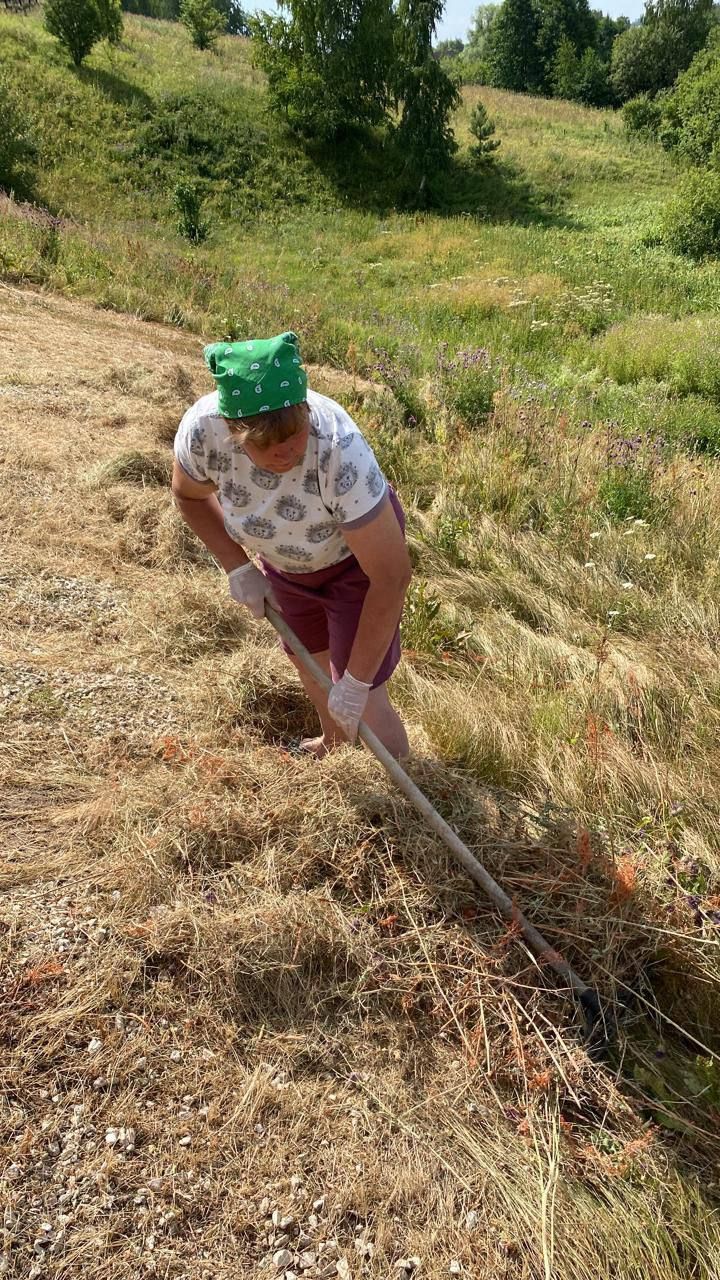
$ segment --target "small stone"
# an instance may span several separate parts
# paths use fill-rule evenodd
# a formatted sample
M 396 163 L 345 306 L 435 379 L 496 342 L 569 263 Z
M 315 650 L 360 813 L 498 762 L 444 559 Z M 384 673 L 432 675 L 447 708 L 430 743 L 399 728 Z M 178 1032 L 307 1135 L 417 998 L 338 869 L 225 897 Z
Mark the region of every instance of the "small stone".
M 273 1265 L 279 1270 L 283 1270 L 289 1266 L 293 1259 L 292 1253 L 287 1248 L 281 1248 L 273 1256 Z
M 186 1147 L 188 1147 L 191 1145 L 192 1139 L 190 1135 L 186 1135 L 180 1139 L 179 1145 Z
M 336 1271 L 341 1280 L 351 1280 L 351 1273 L 348 1261 L 345 1257 L 342 1257 L 337 1260 L 336 1267 Z
M 95 1054 L 101 1050 L 103 1046 L 103 1040 L 94 1037 L 89 1043 L 87 1047 L 87 1052 L 91 1054 Z
M 452 1260 L 449 1265 L 449 1271 L 451 1275 L 455 1276 L 459 1276 L 462 1272 L 462 1266 L 458 1260 Z
M 309 1268 L 315 1266 L 317 1259 L 316 1253 L 312 1250 L 307 1250 L 300 1253 L 298 1257 L 298 1264 L 304 1270 Z
M 313 1208 L 316 1212 L 320 1212 L 323 1208 L 325 1203 L 325 1196 L 321 1196 L 313 1202 Z
M 272 1212 L 271 1219 L 273 1225 L 279 1228 L 281 1223 L 282 1217 L 282 1212 L 278 1209 L 276 1209 Z
M 303 1182 L 302 1176 L 298 1174 L 293 1174 L 290 1179 L 290 1185 L 292 1190 L 296 1191 L 302 1186 Z
M 118 1013 L 115 1016 L 114 1022 L 116 1030 L 124 1033 L 125 1027 L 125 1020 L 122 1014 Z
M 106 1145 L 113 1147 L 118 1143 L 120 1134 L 118 1130 L 114 1128 L 111 1128 L 106 1131 L 105 1140 Z
M 264 1197 L 261 1201 L 259 1205 L 259 1211 L 263 1216 L 267 1216 L 270 1212 L 272 1203 L 268 1197 Z
M 290 1215 L 287 1215 L 282 1217 L 279 1223 L 280 1229 L 283 1231 L 288 1231 L 295 1223 L 294 1217 Z
M 170 1053 L 170 1060 L 173 1062 L 180 1062 L 182 1059 L 182 1054 L 180 1050 L 176 1049 Z
M 471 1209 L 466 1215 L 464 1224 L 467 1230 L 475 1230 L 479 1222 L 479 1216 L 477 1212 Z

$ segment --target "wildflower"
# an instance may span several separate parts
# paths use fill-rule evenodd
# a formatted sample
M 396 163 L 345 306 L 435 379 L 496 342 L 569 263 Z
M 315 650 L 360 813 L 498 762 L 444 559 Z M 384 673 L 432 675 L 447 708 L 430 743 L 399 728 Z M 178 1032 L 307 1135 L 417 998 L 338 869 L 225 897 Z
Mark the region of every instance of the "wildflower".
M 646 553 L 643 558 L 647 561 L 651 561 L 655 559 L 657 554 L 653 553 Z
M 620 615 L 620 610 L 608 610 L 607 615 L 610 618 L 614 618 Z
M 591 560 L 584 564 L 584 568 L 587 569 L 591 569 L 595 567 L 595 562 Z
M 622 582 L 622 589 L 627 590 L 633 589 L 634 583 L 630 581 Z
M 590 537 L 593 541 L 601 537 L 602 535 L 600 531 L 591 532 Z

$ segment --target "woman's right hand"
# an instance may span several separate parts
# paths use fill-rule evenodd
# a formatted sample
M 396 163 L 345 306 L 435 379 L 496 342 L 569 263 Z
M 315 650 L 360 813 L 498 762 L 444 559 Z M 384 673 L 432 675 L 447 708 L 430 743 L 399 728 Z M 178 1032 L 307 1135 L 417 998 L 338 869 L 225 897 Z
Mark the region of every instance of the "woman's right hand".
M 279 605 L 273 594 L 271 584 L 265 575 L 250 562 L 248 562 L 228 572 L 228 583 L 231 597 L 238 603 L 247 607 L 253 616 L 260 619 L 265 617 L 265 600 L 269 603 L 271 607 L 279 611 Z

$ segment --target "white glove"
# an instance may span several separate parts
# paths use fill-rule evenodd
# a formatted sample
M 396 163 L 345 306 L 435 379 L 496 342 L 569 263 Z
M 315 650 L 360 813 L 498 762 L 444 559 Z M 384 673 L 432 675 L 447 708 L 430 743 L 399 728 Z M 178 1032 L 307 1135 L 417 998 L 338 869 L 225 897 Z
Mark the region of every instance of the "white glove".
M 233 569 L 228 575 L 228 583 L 231 596 L 237 603 L 245 605 L 255 618 L 265 618 L 265 599 L 277 611 L 280 607 L 273 594 L 271 584 L 265 575 L 250 562 Z
M 328 697 L 328 711 L 352 743 L 357 735 L 358 725 L 366 706 L 371 686 L 356 679 L 346 670 L 341 679 L 333 685 Z

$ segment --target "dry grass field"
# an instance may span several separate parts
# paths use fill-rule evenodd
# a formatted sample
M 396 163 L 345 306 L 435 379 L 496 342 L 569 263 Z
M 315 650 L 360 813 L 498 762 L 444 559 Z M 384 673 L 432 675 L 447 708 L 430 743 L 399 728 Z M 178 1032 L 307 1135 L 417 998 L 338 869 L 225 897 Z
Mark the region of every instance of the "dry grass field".
M 268 626 L 252 624 L 226 597 L 222 575 L 183 527 L 169 500 L 170 443 L 183 409 L 206 388 L 198 338 L 56 296 L 0 285 L 0 369 L 4 406 L 0 660 L 3 698 L 2 811 L 0 1191 L 5 1210 L 0 1274 L 11 1277 L 218 1280 L 468 1276 L 476 1280 L 710 1280 L 718 1275 L 718 934 L 711 911 L 717 886 L 717 671 L 713 656 L 713 594 L 683 595 L 671 570 L 623 635 L 610 631 L 595 654 L 587 609 L 607 610 L 614 582 L 582 588 L 574 560 L 485 517 L 482 557 L 460 573 L 457 537 L 447 549 L 452 493 L 412 508 L 419 482 L 404 487 L 415 545 L 448 611 L 471 606 L 478 620 L 468 652 L 438 664 L 411 654 L 396 684 L 412 728 L 414 778 L 529 915 L 621 1016 L 617 1042 L 602 1062 L 587 1056 L 575 1007 L 495 915 L 366 753 L 348 748 L 319 763 L 294 756 L 287 743 L 309 724 L 309 707 Z M 356 403 L 370 432 L 374 415 L 367 387 L 316 368 L 312 382 Z M 477 467 L 499 487 L 504 463 L 467 445 L 451 451 L 457 486 Z M 687 628 L 663 649 L 652 626 L 675 609 Z M 580 689 L 585 738 L 557 727 Z M 711 874 L 688 908 L 686 886 L 693 854 Z M 709 543 L 693 583 L 711 583 L 716 556 Z M 436 618 L 413 596 L 408 627 Z M 657 857 L 641 857 L 644 812 Z M 609 711 L 625 715 L 626 732 L 608 732 Z M 499 674 L 481 682 L 483 652 Z M 609 839 L 597 812 L 613 813 Z M 558 802 L 537 815 L 544 794 Z

